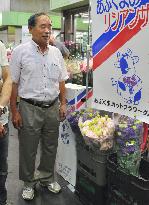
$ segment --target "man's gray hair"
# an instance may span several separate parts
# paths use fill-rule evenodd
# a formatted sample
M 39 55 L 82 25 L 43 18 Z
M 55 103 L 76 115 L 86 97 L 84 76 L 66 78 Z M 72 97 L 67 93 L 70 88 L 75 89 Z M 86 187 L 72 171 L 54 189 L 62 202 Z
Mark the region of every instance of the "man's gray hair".
M 31 27 L 35 27 L 37 18 L 43 15 L 46 16 L 48 16 L 50 18 L 48 14 L 43 12 L 38 13 L 34 14 L 31 16 L 30 17 L 28 20 L 28 28 Z

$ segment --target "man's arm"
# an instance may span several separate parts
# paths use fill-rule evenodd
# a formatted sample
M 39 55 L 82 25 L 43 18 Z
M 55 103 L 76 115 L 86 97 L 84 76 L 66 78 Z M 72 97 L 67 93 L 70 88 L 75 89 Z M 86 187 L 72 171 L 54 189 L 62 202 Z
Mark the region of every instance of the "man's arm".
M 63 43 L 62 48 L 62 53 L 63 57 L 65 60 L 69 57 L 70 53 L 69 51 Z
M 12 81 L 10 76 L 10 72 L 8 66 L 2 66 L 2 75 L 3 83 L 0 96 L 0 106 L 4 106 L 5 107 L 9 102 L 11 94 L 12 86 Z
M 17 103 L 18 89 L 18 84 L 13 82 L 12 87 L 12 92 L 10 100 L 10 105 L 12 114 L 16 112 L 17 112 Z
M 9 66 L 2 66 L 2 76 L 3 84 L 1 85 L 2 87 L 1 86 L 0 101 L 0 115 L 1 117 L 3 107 L 5 107 L 9 102 L 11 94 L 12 87 L 12 83 L 9 70 L 8 67 Z M 2 125 L 0 121 L 0 136 L 1 138 L 4 134 L 5 136 L 5 129 L 3 125 Z
M 64 60 L 60 51 L 58 53 L 60 61 L 61 69 L 61 73 L 58 80 L 59 80 L 59 87 L 60 95 L 59 93 L 60 105 L 60 120 L 64 120 L 66 115 L 66 93 L 65 82 L 68 78 L 68 74 L 64 64 Z
M 66 115 L 66 92 L 65 85 L 65 81 L 61 81 L 63 82 L 59 82 L 59 88 L 60 92 L 59 96 L 60 102 L 60 120 L 64 120 L 64 119 Z
M 17 107 L 17 102 L 18 90 L 18 86 L 20 78 L 21 72 L 21 49 L 22 48 L 18 47 L 13 50 L 10 62 L 10 69 L 13 83 L 12 86 L 12 92 L 10 100 L 10 106 L 12 114 L 12 122 L 15 128 L 19 129 L 22 125 L 22 119 L 19 111 Z
M 65 85 L 65 81 L 61 81 L 63 82 L 59 82 L 59 87 L 60 93 L 59 97 L 60 95 L 59 99 L 60 97 L 60 101 L 61 105 L 65 105 L 66 103 L 66 92 Z
M 12 92 L 10 100 L 10 106 L 12 114 L 12 122 L 15 128 L 19 129 L 22 125 L 22 119 L 20 114 L 17 108 L 17 104 L 18 88 L 18 84 L 13 82 L 12 87 Z

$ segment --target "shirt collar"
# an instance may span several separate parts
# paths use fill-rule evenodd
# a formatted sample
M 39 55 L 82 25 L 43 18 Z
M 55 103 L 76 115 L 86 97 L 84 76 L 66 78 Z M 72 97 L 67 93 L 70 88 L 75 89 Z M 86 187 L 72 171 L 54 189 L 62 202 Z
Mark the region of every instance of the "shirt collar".
M 40 47 L 39 46 L 35 41 L 31 40 L 31 44 L 36 48 L 36 50 L 42 54 L 43 54 L 41 51 Z M 49 46 L 47 46 L 47 50 L 43 53 L 46 54 L 48 52 L 49 48 Z

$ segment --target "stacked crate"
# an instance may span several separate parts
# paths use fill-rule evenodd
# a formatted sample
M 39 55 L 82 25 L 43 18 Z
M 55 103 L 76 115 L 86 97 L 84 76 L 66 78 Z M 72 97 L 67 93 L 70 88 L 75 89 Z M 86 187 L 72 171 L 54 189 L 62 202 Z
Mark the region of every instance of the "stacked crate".
M 113 205 L 112 202 L 115 205 L 145 205 L 149 204 L 149 162 L 142 158 L 141 161 L 140 165 L 139 176 L 134 176 L 130 174 L 126 174 L 123 170 L 121 170 L 117 164 L 117 159 L 116 154 L 112 154 L 109 158 L 107 164 L 108 187 L 108 194 L 109 198 L 108 203 L 107 205 Z M 121 198 L 120 195 L 117 193 L 121 193 Z
M 106 191 L 106 171 L 107 153 L 105 152 L 101 152 L 98 150 L 97 152 L 93 152 L 89 147 L 82 142 L 78 142 L 78 139 L 77 142 L 77 167 L 76 188 L 76 193 L 79 197 L 83 204 L 88 205 L 105 205 L 106 203 L 106 195 L 105 197 Z M 81 140 L 81 135 L 80 138 Z

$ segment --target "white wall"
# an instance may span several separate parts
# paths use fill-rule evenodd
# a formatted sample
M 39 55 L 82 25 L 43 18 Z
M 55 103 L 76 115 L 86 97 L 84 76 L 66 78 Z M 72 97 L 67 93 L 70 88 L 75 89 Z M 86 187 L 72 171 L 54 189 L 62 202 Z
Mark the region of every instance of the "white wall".
M 49 12 L 50 2 L 50 0 L 11 0 L 10 3 L 11 11 L 29 12 Z
M 0 0 L 0 11 L 10 11 L 10 0 Z

